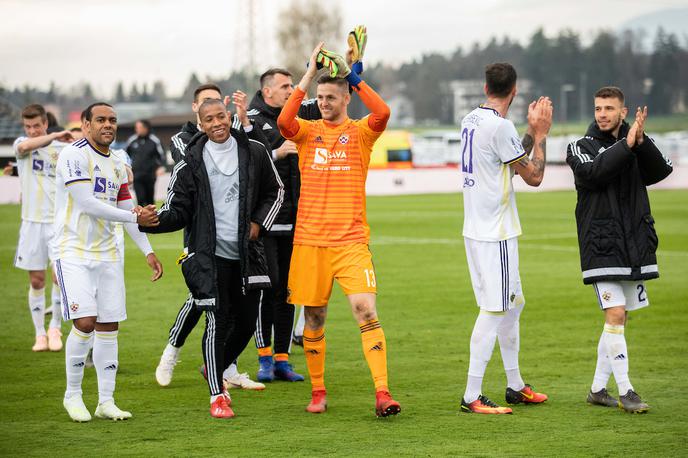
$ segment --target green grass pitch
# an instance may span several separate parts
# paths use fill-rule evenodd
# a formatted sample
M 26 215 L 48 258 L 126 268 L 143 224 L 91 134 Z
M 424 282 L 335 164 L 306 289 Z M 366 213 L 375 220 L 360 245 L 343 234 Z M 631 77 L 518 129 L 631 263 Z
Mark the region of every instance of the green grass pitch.
M 154 371 L 176 313 L 187 293 L 175 260 L 181 249 L 181 233 L 150 237 L 167 271 L 160 283 L 150 284 L 148 267 L 132 242 L 128 242 L 126 264 L 128 320 L 121 325 L 116 403 L 135 414 L 132 420 L 116 423 L 96 419 L 86 424 L 72 424 L 62 406 L 64 387 L 64 352 L 32 354 L 33 330 L 26 304 L 27 274 L 12 267 L 20 214 L 19 206 L 0 206 L 0 261 L 3 283 L 3 322 L 0 328 L 0 455 L 23 456 L 145 455 L 150 456 L 315 456 L 328 455 L 373 456 L 512 455 L 521 456 L 639 456 L 684 455 L 688 420 L 688 396 L 686 390 L 688 327 L 688 191 L 652 191 L 651 200 L 660 238 L 659 259 L 661 278 L 646 285 L 652 306 L 631 315 L 627 329 L 633 386 L 653 408 L 647 415 L 629 415 L 615 409 L 588 406 L 585 401 L 595 367 L 597 341 L 604 322 L 592 290 L 581 283 L 573 213 L 576 198 L 573 192 L 521 194 L 517 197 L 524 234 L 520 240 L 521 276 L 527 303 L 521 322 L 521 369 L 525 380 L 551 397 L 544 406 L 516 406 L 512 416 L 485 416 L 461 414 L 458 408 L 466 377 L 470 333 L 477 313 L 461 239 L 462 201 L 460 194 L 368 198 L 368 211 L 379 290 L 378 309 L 388 341 L 390 383 L 393 394 L 402 405 L 402 413 L 395 418 L 375 419 L 373 385 L 361 351 L 359 332 L 341 291 L 335 287 L 327 327 L 328 349 L 326 371 L 330 410 L 319 417 L 303 412 L 309 398 L 309 383 L 272 383 L 264 392 L 232 391 L 236 419 L 218 421 L 209 417 L 207 386 L 199 375 L 201 326 L 194 331 L 181 354 L 172 385 L 164 389 L 155 384 Z M 500 355 L 496 348 L 485 379 L 484 394 L 503 404 L 505 381 Z M 97 399 L 95 371 L 87 368 L 84 385 L 84 400 L 93 413 Z M 258 359 L 251 343 L 239 361 L 240 370 L 255 374 Z M 295 347 L 292 359 L 296 369 L 306 374 L 302 349 Z M 612 378 L 610 392 L 617 392 Z

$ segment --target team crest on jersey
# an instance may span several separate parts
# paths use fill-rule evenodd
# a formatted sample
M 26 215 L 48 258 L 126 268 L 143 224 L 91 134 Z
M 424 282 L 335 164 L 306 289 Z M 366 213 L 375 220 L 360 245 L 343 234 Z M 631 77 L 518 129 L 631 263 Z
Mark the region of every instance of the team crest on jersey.
M 73 312 L 74 312 L 78 311 L 79 307 L 80 306 L 76 303 L 72 303 L 70 306 L 70 310 Z
M 608 291 L 605 291 L 602 295 L 602 299 L 606 301 L 610 301 L 612 297 L 612 293 Z
M 347 144 L 349 140 L 349 136 L 345 134 L 343 134 L 338 138 L 339 143 L 343 144 Z

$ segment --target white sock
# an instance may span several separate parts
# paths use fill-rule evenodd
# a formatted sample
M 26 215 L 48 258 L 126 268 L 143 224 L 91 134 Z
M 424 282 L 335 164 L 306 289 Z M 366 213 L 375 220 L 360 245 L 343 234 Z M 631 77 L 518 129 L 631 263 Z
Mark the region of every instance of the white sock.
M 600 337 L 598 344 L 597 355 L 597 363 L 591 389 L 592 393 L 596 393 L 607 387 L 608 381 L 612 373 L 612 369 L 610 361 L 607 354 L 604 337 L 604 331 Z
M 65 358 L 66 370 L 67 388 L 65 394 L 65 398 L 69 398 L 74 395 L 81 396 L 82 390 L 81 386 L 84 373 L 85 360 L 91 346 L 93 336 L 93 332 L 89 333 L 84 333 L 73 326 L 66 340 L 65 349 Z
M 51 290 L 52 310 L 52 315 L 51 320 L 49 326 L 51 328 L 61 328 L 62 319 L 61 314 L 61 291 L 58 285 L 52 284 Z
M 220 393 L 222 394 L 215 395 L 211 395 L 210 398 L 210 402 L 211 404 L 215 402 L 218 398 L 225 395 L 224 393 Z
M 223 379 L 228 379 L 234 377 L 238 375 L 238 370 L 236 362 L 234 362 L 231 364 L 224 370 L 223 375 Z
M 293 334 L 296 336 L 303 336 L 305 324 L 305 314 L 304 312 L 305 306 L 301 306 L 300 309 L 299 315 L 295 327 Z
M 633 389 L 628 374 L 629 369 L 627 345 L 624 334 L 624 325 L 615 325 L 605 324 L 603 335 L 608 358 L 617 384 L 620 395 L 625 395 L 627 391 Z
M 44 314 L 45 308 L 45 288 L 37 289 L 30 287 L 29 291 L 28 302 L 35 330 L 35 335 L 37 336 L 46 335 Z
M 175 358 L 177 358 L 181 349 L 182 348 L 175 347 L 172 345 L 168 343 L 165 348 L 163 354 L 163 355 L 167 356 L 171 356 Z
M 482 392 L 482 382 L 487 365 L 491 357 L 497 337 L 497 329 L 504 318 L 504 313 L 499 314 L 489 313 L 481 311 L 476 320 L 472 334 L 470 344 L 470 359 L 466 390 L 463 398 L 466 403 L 470 403 L 476 400 Z
M 501 355 L 507 379 L 507 386 L 513 390 L 518 391 L 524 388 L 525 384 L 521 376 L 518 362 L 520 343 L 520 316 L 524 306 L 522 304 L 509 310 L 505 315 L 497 331 Z
M 115 388 L 118 365 L 118 343 L 117 339 L 118 331 L 95 331 L 95 335 L 93 347 L 93 362 L 96 369 L 98 382 L 99 404 L 112 400 Z

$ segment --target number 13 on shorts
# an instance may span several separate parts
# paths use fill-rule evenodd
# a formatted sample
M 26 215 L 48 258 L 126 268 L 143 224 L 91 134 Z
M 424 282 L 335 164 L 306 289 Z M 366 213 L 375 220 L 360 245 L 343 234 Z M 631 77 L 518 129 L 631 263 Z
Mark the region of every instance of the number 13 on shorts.
M 376 282 L 375 273 L 373 269 L 364 269 L 365 279 L 366 277 L 366 282 L 368 287 L 375 288 L 376 286 Z

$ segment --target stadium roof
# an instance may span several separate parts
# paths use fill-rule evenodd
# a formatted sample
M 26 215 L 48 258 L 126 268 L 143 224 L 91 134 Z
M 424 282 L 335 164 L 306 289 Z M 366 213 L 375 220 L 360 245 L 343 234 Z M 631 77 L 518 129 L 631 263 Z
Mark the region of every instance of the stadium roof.
M 5 141 L 9 140 L 13 141 L 24 133 L 22 124 L 18 120 L 8 117 L 0 116 L 0 141 Z

